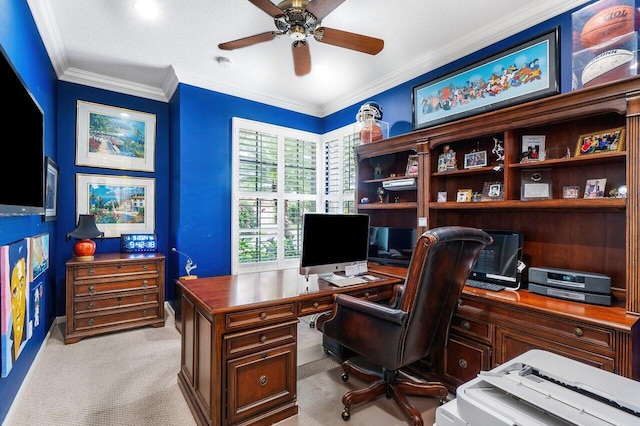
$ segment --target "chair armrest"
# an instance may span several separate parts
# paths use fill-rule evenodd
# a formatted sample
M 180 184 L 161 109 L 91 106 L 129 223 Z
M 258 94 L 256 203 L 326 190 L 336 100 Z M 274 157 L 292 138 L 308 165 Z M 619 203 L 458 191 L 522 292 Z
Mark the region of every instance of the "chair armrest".
M 344 294 L 339 294 L 335 296 L 336 307 L 339 312 L 341 306 L 344 306 L 353 310 L 358 311 L 371 316 L 385 321 L 394 323 L 402 326 L 408 316 L 407 312 L 374 302 L 368 301 Z

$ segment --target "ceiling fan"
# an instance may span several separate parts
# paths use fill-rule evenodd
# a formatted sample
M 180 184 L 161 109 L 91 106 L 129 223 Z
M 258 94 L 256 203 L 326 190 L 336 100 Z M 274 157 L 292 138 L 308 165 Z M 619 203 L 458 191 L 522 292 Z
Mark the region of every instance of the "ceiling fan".
M 311 61 L 309 47 L 307 39 L 312 36 L 316 41 L 373 55 L 379 53 L 383 48 L 384 44 L 383 40 L 363 35 L 320 26 L 321 20 L 346 0 L 284 0 L 277 6 L 268 0 L 248 0 L 273 18 L 278 31 L 271 31 L 219 44 L 218 47 L 223 50 L 232 50 L 272 40 L 277 37 L 285 35 L 291 37 L 295 74 L 300 77 L 311 72 Z

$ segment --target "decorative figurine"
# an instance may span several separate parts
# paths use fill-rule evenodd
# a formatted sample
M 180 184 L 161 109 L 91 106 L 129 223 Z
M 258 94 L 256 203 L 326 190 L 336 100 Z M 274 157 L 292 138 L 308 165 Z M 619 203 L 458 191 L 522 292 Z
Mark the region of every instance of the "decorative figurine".
M 383 203 L 384 202 L 383 197 L 385 195 L 385 191 L 383 187 L 379 187 L 377 190 L 378 200 L 379 203 Z
M 496 138 L 494 138 L 494 146 L 492 150 L 492 153 L 496 155 L 497 159 L 495 160 L 499 161 L 497 162 L 504 161 L 504 148 L 502 144 L 503 142 Z
M 449 145 L 445 145 L 443 149 L 443 153 L 439 156 L 438 163 L 438 171 L 440 172 L 452 170 L 457 170 L 456 153 L 451 149 Z
M 382 179 L 382 169 L 379 163 L 378 162 L 374 168 L 374 179 Z

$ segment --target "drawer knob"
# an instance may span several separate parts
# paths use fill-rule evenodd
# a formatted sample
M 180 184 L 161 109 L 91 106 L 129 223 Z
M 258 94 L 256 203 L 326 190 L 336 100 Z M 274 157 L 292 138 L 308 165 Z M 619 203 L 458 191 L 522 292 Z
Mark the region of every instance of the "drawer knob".
M 93 302 L 89 302 L 88 307 L 89 309 L 93 309 L 94 307 L 94 302 L 92 301 Z
M 88 320 L 88 325 L 91 326 L 94 324 L 94 320 L 95 319 L 91 318 L 89 319 Z
M 148 264 L 147 266 L 146 264 L 142 266 L 142 269 L 146 271 L 147 269 L 148 271 Z
M 88 287 L 88 292 L 93 295 L 94 293 L 95 295 L 95 289 L 93 285 L 92 285 Z
M 365 292 L 364 294 L 365 298 L 369 298 L 370 294 L 369 292 Z
M 265 335 L 261 335 L 260 338 L 260 342 L 263 343 L 267 340 L 267 336 Z
M 147 311 L 146 309 L 142 311 L 142 314 L 145 318 L 147 315 Z
M 143 300 L 145 303 L 148 299 L 148 296 L 146 295 L 143 296 Z
M 461 327 L 466 330 L 469 330 L 470 328 L 470 323 L 468 321 L 464 320 L 461 323 Z
M 316 302 L 314 302 L 312 306 L 315 308 L 316 308 L 320 305 Z
M 93 269 L 89 269 L 88 271 L 88 275 L 93 275 L 95 274 L 95 270 Z
M 147 288 L 148 286 L 148 280 L 144 280 L 142 284 L 144 288 Z
M 583 336 L 583 331 L 580 327 L 576 327 L 574 330 L 574 334 L 579 337 Z
M 268 315 L 264 312 L 261 312 L 260 315 L 260 319 L 265 319 L 267 316 Z
M 262 386 L 266 385 L 268 381 L 267 377 L 265 375 L 261 375 L 259 379 L 259 384 Z
M 467 368 L 468 364 L 466 360 L 462 359 L 459 359 L 458 363 L 461 368 Z

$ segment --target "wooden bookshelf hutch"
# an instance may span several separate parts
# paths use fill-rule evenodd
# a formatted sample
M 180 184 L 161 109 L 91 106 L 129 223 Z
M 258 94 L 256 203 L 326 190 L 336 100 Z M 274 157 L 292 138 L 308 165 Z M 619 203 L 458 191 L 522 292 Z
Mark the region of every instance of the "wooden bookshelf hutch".
M 488 229 L 520 230 L 524 236 L 523 262 L 529 267 L 538 266 L 602 273 L 611 277 L 614 306 L 598 306 L 533 294 L 526 290 L 493 292 L 465 287 L 452 327 L 448 348 L 439 357 L 419 363 L 416 367 L 427 375 L 436 374 L 453 389 L 476 375 L 479 371 L 489 369 L 533 348 L 545 349 L 640 381 L 640 274 L 638 261 L 640 252 L 640 77 L 632 77 L 613 83 L 553 96 L 447 123 L 357 147 L 357 201 L 367 196 L 369 203 L 358 203 L 358 212 L 370 214 L 372 226 L 417 226 L 419 232 L 445 225 L 462 225 Z M 624 149 L 575 157 L 574 153 L 580 136 L 621 126 L 626 130 Z M 544 135 L 546 148 L 568 146 L 571 157 L 521 163 L 522 135 Z M 408 157 L 417 154 L 419 163 L 417 189 L 385 192 L 381 203 L 375 193 L 385 180 L 404 178 Z M 481 194 L 486 181 L 500 183 L 504 191 L 503 201 L 457 202 L 457 190 L 465 188 Z M 552 199 L 521 200 L 522 182 L 539 172 L 551 185 Z M 587 179 L 607 178 L 605 198 L 582 199 Z M 438 158 L 447 144 L 456 152 L 458 170 L 438 172 Z M 474 150 L 487 151 L 488 164 L 483 167 L 464 169 L 464 155 Z M 504 160 L 499 162 L 492 152 L 495 137 L 504 143 Z M 563 199 L 563 186 L 578 186 L 580 190 L 578 199 Z M 627 198 L 608 197 L 609 190 L 627 185 Z M 436 202 L 438 193 L 447 191 L 447 202 Z M 376 165 L 382 168 L 382 178 L 373 178 Z M 527 282 L 527 267 L 522 280 Z

